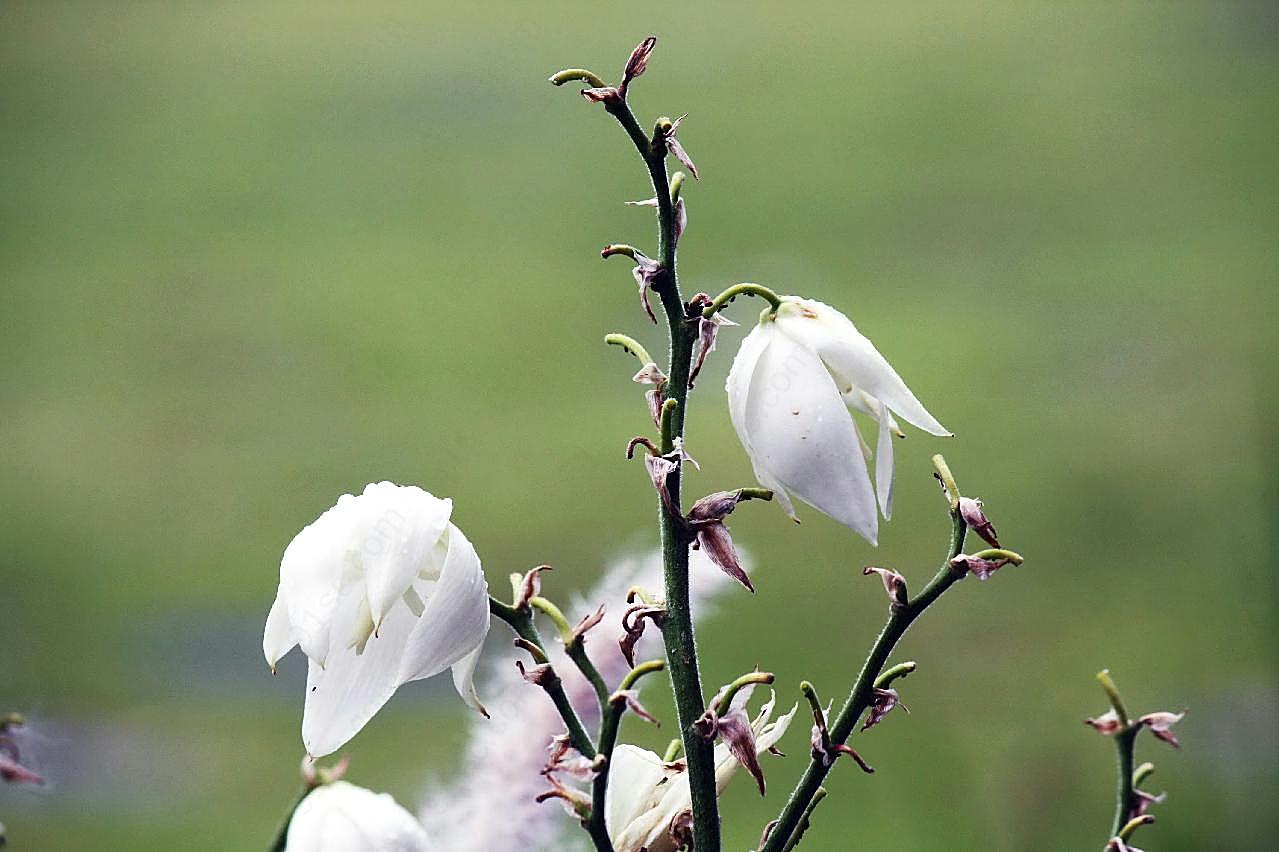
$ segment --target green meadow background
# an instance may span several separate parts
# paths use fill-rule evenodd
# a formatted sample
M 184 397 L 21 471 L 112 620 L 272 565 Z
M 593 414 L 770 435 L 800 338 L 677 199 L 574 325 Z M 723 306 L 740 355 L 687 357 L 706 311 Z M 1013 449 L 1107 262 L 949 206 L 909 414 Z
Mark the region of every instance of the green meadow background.
M 876 550 L 810 509 L 796 528 L 774 506 L 746 505 L 731 520 L 736 540 L 751 551 L 758 595 L 729 591 L 700 631 L 708 687 L 757 664 L 776 672 L 787 707 L 805 677 L 831 697 L 846 690 L 885 614 L 882 589 L 859 570 L 874 561 L 923 584 L 944 549 L 947 523 L 927 459 L 940 450 L 1027 564 L 957 586 L 910 632 L 895 658 L 920 662 L 901 690 L 910 709 L 857 740 L 876 775 L 838 768 L 804 849 L 1100 849 L 1112 814 L 1112 746 L 1080 723 L 1106 706 L 1093 674 L 1108 665 L 1134 711 L 1187 709 L 1179 754 L 1143 736 L 1138 757 L 1158 763 L 1152 787 L 1171 795 L 1136 841 L 1150 850 L 1271 849 L 1279 827 L 1279 707 L 1274 406 L 1279 158 L 1279 14 L 1270 2 L 1232 3 L 347 3 L 323 2 L 4 3 L 0 23 L 0 709 L 26 712 L 45 790 L 0 787 L 0 812 L 13 850 L 264 849 L 297 784 L 303 659 L 290 656 L 273 680 L 258 650 L 283 546 L 340 494 L 388 478 L 450 496 L 496 590 L 510 571 L 552 562 L 551 594 L 567 601 L 613 559 L 653 544 L 653 496 L 640 467 L 621 458 L 626 439 L 649 428 L 632 362 L 600 341 L 616 329 L 660 349 L 624 262 L 598 260 L 606 241 L 653 247 L 651 216 L 620 203 L 649 193 L 628 140 L 602 110 L 544 82 L 556 68 L 585 64 L 612 81 L 635 42 L 656 32 L 659 48 L 631 99 L 642 120 L 689 112 L 679 135 L 704 175 L 687 193 L 691 223 L 681 246 L 685 293 L 753 280 L 839 305 L 875 342 L 957 439 L 912 434 L 899 448 L 897 509 Z M 415 805 L 426 786 L 457 771 L 468 713 L 442 681 L 405 689 L 349 746 L 352 779 Z M 695 393 L 689 418 L 694 494 L 751 483 L 750 467 L 729 426 L 722 383 L 742 330 L 728 329 Z M 807 755 L 807 724 L 797 723 L 768 770 L 766 803 L 740 778 L 725 797 L 727 849 L 747 849 L 782 804 Z M 623 738 L 664 743 L 674 716 L 656 680 L 645 701 L 669 722 L 659 733 L 628 722 Z M 500 623 L 491 665 L 511 677 Z M 738 302 L 730 314 L 749 324 L 759 306 Z

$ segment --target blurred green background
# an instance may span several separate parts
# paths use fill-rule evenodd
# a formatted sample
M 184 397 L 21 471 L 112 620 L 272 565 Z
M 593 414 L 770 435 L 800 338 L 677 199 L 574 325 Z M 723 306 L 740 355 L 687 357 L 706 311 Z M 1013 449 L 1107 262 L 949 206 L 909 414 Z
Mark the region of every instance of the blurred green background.
M 690 112 L 680 135 L 704 175 L 687 193 L 691 223 L 681 247 L 685 293 L 752 279 L 838 305 L 870 336 L 957 439 L 946 443 L 914 431 L 899 450 L 897 510 L 876 551 L 810 509 L 797 529 L 774 507 L 747 506 L 732 519 L 736 539 L 753 553 L 758 596 L 730 592 L 700 632 L 707 680 L 718 683 L 757 663 L 778 673 L 785 695 L 805 676 L 830 696 L 846 689 L 883 617 L 883 592 L 859 570 L 873 560 L 923 583 L 944 547 L 947 524 L 927 459 L 940 449 L 1027 565 L 955 587 L 906 639 L 895 658 L 920 661 L 902 696 L 911 709 L 859 740 L 876 776 L 839 769 L 805 849 L 1098 849 L 1112 812 L 1112 746 L 1079 723 L 1106 707 L 1093 673 L 1109 665 L 1134 710 L 1188 709 L 1179 754 L 1146 737 L 1138 748 L 1171 798 L 1137 842 L 1150 849 L 1269 849 L 1279 829 L 1279 695 L 1275 569 L 1274 347 L 1279 110 L 1279 12 L 1258 3 L 852 4 L 18 3 L 0 6 L 0 400 L 0 709 L 27 712 L 49 789 L 0 788 L 0 812 L 14 849 L 263 848 L 296 787 L 303 660 L 291 656 L 272 680 L 258 650 L 284 544 L 342 493 L 386 477 L 450 496 L 497 589 L 509 571 L 551 561 L 555 596 L 586 587 L 609 559 L 652 544 L 652 489 L 620 450 L 647 422 L 631 361 L 600 343 L 605 331 L 625 330 L 658 349 L 624 262 L 601 263 L 597 248 L 610 240 L 652 246 L 651 217 L 619 202 L 648 195 L 644 172 L 624 136 L 602 110 L 544 82 L 557 67 L 586 64 L 612 80 L 641 36 L 658 33 L 658 51 L 631 99 L 642 120 Z M 455 771 L 468 718 L 445 682 L 405 689 L 351 745 L 352 779 L 414 804 L 427 781 Z M 728 330 L 695 395 L 689 423 L 696 493 L 751 483 L 749 466 L 729 426 L 721 384 L 741 331 Z M 770 772 L 765 806 L 741 779 L 726 796 L 727 849 L 751 846 L 803 767 L 808 725 L 796 724 Z M 623 735 L 652 745 L 666 737 L 629 724 Z M 737 304 L 731 314 L 749 323 L 758 306 Z M 672 715 L 655 687 L 649 706 Z

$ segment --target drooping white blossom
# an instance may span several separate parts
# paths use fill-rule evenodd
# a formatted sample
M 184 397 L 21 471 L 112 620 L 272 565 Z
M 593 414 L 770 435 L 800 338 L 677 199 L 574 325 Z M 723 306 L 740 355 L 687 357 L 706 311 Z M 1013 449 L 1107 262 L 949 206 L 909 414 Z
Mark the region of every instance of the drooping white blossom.
M 891 516 L 893 472 L 892 437 L 901 433 L 894 415 L 938 437 L 951 434 L 928 412 L 873 344 L 839 311 L 820 302 L 785 295 L 775 312 L 766 312 L 742 343 L 726 380 L 730 417 L 761 485 L 774 491 L 785 512 L 795 518 L 790 493 L 876 544 L 878 528 L 876 500 L 885 519 Z M 874 490 L 866 462 L 873 456 L 849 410 L 871 416 L 878 424 Z
M 691 796 L 686 769 L 681 760 L 667 764 L 656 753 L 628 744 L 620 744 L 613 751 L 606 806 L 606 827 L 616 852 L 674 852 L 676 846 L 670 835 L 670 828 L 680 815 L 691 807 Z M 789 726 L 798 708 L 797 704 L 786 714 L 772 722 L 775 694 L 763 706 L 751 723 L 757 755 L 762 754 L 778 742 Z M 728 744 L 721 742 L 714 747 L 716 793 L 722 793 L 741 764 L 731 753 Z
M 471 678 L 489 627 L 487 587 L 474 546 L 450 520 L 452 504 L 419 488 L 384 482 L 369 485 L 360 496 L 346 495 L 294 538 L 282 557 L 278 593 L 267 619 L 263 643 L 265 658 L 271 667 L 297 644 L 310 659 L 302 731 L 307 753 L 319 757 L 339 749 L 370 720 L 401 684 L 452 669 L 455 687 L 467 703 L 483 713 Z
M 288 828 L 286 852 L 427 852 L 434 849 L 423 826 L 388 793 L 377 793 L 344 781 L 336 781 L 318 787 L 308 794 L 296 808 Z

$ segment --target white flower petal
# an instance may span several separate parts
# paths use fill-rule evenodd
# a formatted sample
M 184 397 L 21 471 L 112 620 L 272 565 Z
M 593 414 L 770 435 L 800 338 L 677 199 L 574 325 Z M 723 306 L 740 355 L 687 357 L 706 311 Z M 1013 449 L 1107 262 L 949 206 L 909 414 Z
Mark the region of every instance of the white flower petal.
M 474 681 L 474 676 L 483 648 L 483 641 L 472 651 L 451 667 L 452 678 L 456 690 L 465 703 L 474 710 L 487 717 L 488 714 L 479 697 Z
M 308 673 L 302 729 L 303 742 L 308 754 L 318 757 L 333 753 L 359 732 L 390 698 L 402 681 L 400 677 L 401 664 L 410 636 L 419 622 L 407 605 L 394 607 L 383 621 L 376 636 L 369 637 L 362 652 L 354 641 L 361 607 L 365 601 L 361 584 L 350 584 L 344 591 L 334 619 L 333 638 L 324 669 L 312 660 Z
M 450 523 L 447 528 L 448 550 L 440 578 L 426 597 L 425 609 L 406 646 L 399 676 L 400 683 L 430 677 L 457 663 L 482 645 L 489 629 L 488 592 L 480 561 L 471 543 L 457 527 Z
M 290 624 L 304 652 L 315 662 L 324 665 L 331 644 L 330 627 L 343 584 L 357 568 L 351 553 L 352 534 L 357 520 L 356 498 L 344 494 L 335 505 L 298 533 L 286 549 L 281 561 L 280 588 Z
M 389 482 L 368 485 L 358 500 L 360 511 L 355 535 L 373 622 L 378 625 L 411 585 L 426 564 L 433 549 L 448 524 L 452 508 L 451 500 L 437 498 L 417 486 L 399 486 Z
M 432 846 L 423 826 L 388 794 L 379 794 L 343 781 L 338 781 L 314 789 L 298 806 L 289 825 L 286 849 L 290 852 L 427 852 Z
M 658 825 L 659 816 L 655 809 L 662 790 L 659 784 L 666 773 L 661 758 L 653 752 L 627 744 L 616 745 L 612 754 L 608 789 L 605 807 L 605 825 L 616 852 L 637 852 L 642 846 L 649 833 Z
M 876 490 L 883 516 L 886 520 L 891 519 L 894 473 L 893 450 L 893 437 L 894 429 L 888 406 L 881 404 L 875 464 Z
M 283 589 L 280 587 L 267 617 L 263 640 L 263 651 L 268 664 L 274 671 L 277 661 L 288 653 L 299 642 L 288 617 L 287 607 L 283 600 Z
M 801 499 L 875 543 L 878 520 L 873 490 L 851 417 L 829 372 L 813 352 L 782 333 L 773 333 L 756 360 L 743 408 L 734 422 L 755 466 Z
M 952 435 L 922 405 L 889 363 L 866 337 L 860 333 L 846 316 L 834 308 L 817 301 L 787 296 L 777 314 L 776 323 L 783 334 L 801 342 L 818 355 L 839 382 L 841 392 L 854 386 L 887 405 L 904 419 L 922 430 L 941 437 Z

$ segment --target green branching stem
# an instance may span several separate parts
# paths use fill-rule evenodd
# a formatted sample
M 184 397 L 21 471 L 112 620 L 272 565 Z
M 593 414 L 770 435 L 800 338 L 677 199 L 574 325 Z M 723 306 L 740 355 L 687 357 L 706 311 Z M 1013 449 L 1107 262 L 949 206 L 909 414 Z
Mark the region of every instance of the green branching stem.
M 542 685 L 564 721 L 572 746 L 588 759 L 595 759 L 596 748 L 565 692 L 559 678 L 554 676 L 547 679 Z M 513 607 L 490 596 L 489 601 L 490 612 L 508 624 L 519 637 L 537 648 L 545 658 L 545 647 L 533 619 L 532 609 Z
M 707 320 L 739 296 L 753 296 L 765 299 L 771 305 L 771 311 L 775 312 L 781 305 L 781 298 L 776 292 L 765 286 L 753 283 L 740 283 L 727 289 L 714 298 L 711 304 L 704 308 L 703 315 Z
M 957 508 L 959 493 L 943 457 L 936 455 L 933 460 L 939 476 L 947 485 L 951 507 L 951 531 L 945 558 L 935 576 L 919 594 L 905 604 L 891 608 L 887 623 L 874 643 L 845 703 L 829 726 L 830 741 L 836 745 L 846 744 L 857 722 L 870 705 L 876 682 L 885 682 L 881 674 L 894 647 L 915 620 L 951 586 L 965 575 L 964 570 L 953 567 L 950 561 L 961 552 L 968 529 Z M 780 852 L 792 848 L 804 816 L 830 770 L 820 759 L 813 759 L 805 770 L 760 852 Z M 907 673 L 904 664 L 889 670 L 897 678 Z M 810 703 L 817 700 L 814 692 L 809 698 Z
M 1111 836 L 1119 836 L 1129 821 L 1129 816 L 1133 811 L 1134 795 L 1133 791 L 1135 739 L 1141 727 L 1128 725 L 1114 735 L 1116 749 L 1117 767 L 1116 809 Z
M 655 660 L 642 663 L 630 671 L 607 702 L 602 715 L 598 740 L 598 758 L 599 770 L 594 778 L 592 792 L 592 815 L 590 829 L 593 835 L 598 832 L 607 835 L 605 819 L 611 756 L 615 747 L 622 717 L 627 706 L 623 691 L 631 689 L 639 678 L 647 674 L 663 670 L 665 666 L 663 661 Z
M 681 736 L 686 754 L 693 818 L 694 852 L 719 852 L 720 829 L 714 773 L 714 745 L 693 731 L 693 723 L 706 711 L 698 665 L 695 635 L 690 609 L 688 572 L 690 535 L 679 513 L 681 472 L 677 469 L 666 482 L 674 512 L 657 501 L 664 563 L 666 614 L 662 630 Z M 671 452 L 673 440 L 683 436 L 692 353 L 697 335 L 696 324 L 688 322 L 678 284 L 676 260 L 676 220 L 671 185 L 667 175 L 665 137 L 659 128 L 650 136 L 644 132 L 626 100 L 619 98 L 604 102 L 605 109 L 618 121 L 633 143 L 648 171 L 657 203 L 659 271 L 652 285 L 658 295 L 666 318 L 670 343 L 665 398 L 674 402 L 669 414 L 668 429 L 664 429 L 662 453 Z
M 602 715 L 608 710 L 609 690 L 598 670 L 586 654 L 583 637 L 573 629 L 559 607 L 549 600 L 540 596 L 534 596 L 528 601 L 531 606 L 547 615 L 557 627 L 566 654 L 592 686 L 596 694 Z
M 784 848 L 788 852 L 796 847 L 810 826 L 812 814 L 817 806 L 827 794 L 825 787 L 819 787 L 804 811 L 798 827 Z
M 1134 811 L 1135 798 L 1134 789 L 1138 781 L 1137 774 L 1138 770 L 1134 770 L 1135 740 L 1141 726 L 1132 722 L 1116 686 L 1108 670 L 1102 670 L 1097 677 L 1122 727 L 1114 736 L 1117 762 L 1116 808 L 1110 837 L 1120 836 L 1130 822 L 1129 817 Z M 1142 776 L 1148 775 L 1154 765 L 1144 764 L 1142 768 L 1151 767 Z

